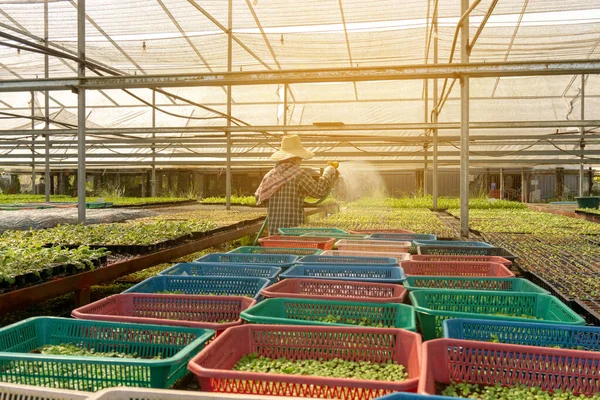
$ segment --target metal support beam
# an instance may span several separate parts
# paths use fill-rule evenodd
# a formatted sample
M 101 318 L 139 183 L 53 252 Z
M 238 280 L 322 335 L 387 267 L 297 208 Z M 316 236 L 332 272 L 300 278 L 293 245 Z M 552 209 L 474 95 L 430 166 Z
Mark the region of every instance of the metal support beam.
M 504 199 L 504 169 L 502 168 L 500 168 L 500 190 L 499 197 L 501 200 Z
M 432 129 L 433 137 L 433 160 L 432 183 L 433 210 L 438 210 L 438 129 Z M 433 19 L 432 23 L 433 27 L 433 64 L 438 65 L 438 3 L 436 0 L 435 4 L 435 8 L 433 12 Z M 433 111 L 431 118 L 431 122 L 436 124 L 438 120 L 438 114 L 437 110 L 438 106 L 438 78 L 433 78 Z
M 79 87 L 77 92 L 78 96 L 78 122 L 77 127 L 78 149 L 77 183 L 78 205 L 78 222 L 82 224 L 86 223 L 86 166 L 85 143 L 86 107 L 85 88 Z M 77 5 L 77 21 L 78 57 L 81 61 L 85 61 L 85 0 L 78 0 Z M 78 76 L 80 80 L 85 78 L 86 67 L 84 62 L 79 62 L 78 67 Z
M 49 127 L 49 117 L 50 113 L 49 108 L 49 91 L 44 91 L 44 114 L 45 122 L 44 129 L 46 133 L 44 136 L 45 140 L 45 166 L 44 183 L 45 201 L 50 202 L 51 177 L 50 172 L 50 136 L 48 133 Z M 49 33 L 48 29 L 49 23 L 49 9 L 48 0 L 44 0 L 44 44 L 48 46 Z M 44 78 L 49 78 L 49 54 L 44 54 Z
M 151 171 L 151 197 L 157 197 L 156 178 L 156 159 L 153 155 L 156 154 L 155 142 L 153 142 L 151 150 L 153 154 L 152 162 Z M 152 91 L 152 128 L 156 128 L 156 108 L 155 110 L 156 102 L 156 91 Z M 153 130 L 152 135 L 152 139 L 155 139 L 156 134 Z
M 31 90 L 31 117 L 32 115 L 31 124 L 32 133 L 31 136 L 31 172 L 32 190 L 32 194 L 36 195 L 36 187 L 35 183 L 36 177 L 36 164 L 35 157 L 36 159 L 35 148 L 35 138 L 36 140 L 35 131 L 35 92 Z
M 469 140 L 469 76 L 465 75 L 460 78 L 461 90 L 461 124 L 460 147 L 460 210 L 461 236 L 469 238 Z M 466 14 L 461 29 L 461 63 L 465 64 L 469 62 L 468 46 L 469 44 L 469 18 Z M 461 15 L 465 15 L 469 7 L 469 0 L 461 0 Z
M 581 105 L 580 120 L 583 121 L 585 120 L 585 86 L 586 80 L 585 75 L 581 74 L 581 84 L 580 99 Z M 584 166 L 583 161 L 579 166 L 579 197 L 585 196 L 586 192 L 584 182 Z M 585 148 L 584 136 L 585 132 L 585 128 L 582 126 L 580 129 L 581 136 L 580 145 L 580 149 L 582 152 Z M 584 154 L 579 157 L 583 160 Z
M 523 167 L 521 170 L 521 202 L 526 203 L 527 198 L 526 187 L 526 178 L 525 173 Z
M 232 143 L 231 138 L 232 116 L 232 86 L 228 84 L 227 89 L 227 128 L 225 132 L 227 141 L 226 158 L 226 210 L 230 210 L 231 206 L 231 181 L 232 177 L 231 172 L 231 153 Z M 232 33 L 233 25 L 233 7 L 232 0 L 228 0 L 228 25 L 227 27 L 228 43 L 227 72 L 232 73 L 232 61 L 233 31 Z
M 287 113 L 288 107 L 288 84 L 284 85 L 284 106 L 283 125 L 286 126 L 287 124 L 287 117 L 288 111 Z
M 423 186 L 423 196 L 427 196 L 428 190 L 428 181 L 427 177 L 428 169 L 428 157 L 427 155 L 428 143 L 424 141 L 423 145 L 423 149 L 425 153 L 424 158 Z M 429 119 L 429 83 L 427 79 L 423 80 L 424 88 L 424 122 L 427 123 Z M 428 136 L 429 132 L 426 129 L 424 132 L 424 136 Z
M 245 71 L 221 73 L 178 74 L 89 77 L 81 81 L 76 77 L 41 79 L 25 79 L 0 81 L 0 92 L 43 90 L 71 90 L 81 84 L 87 89 L 109 89 L 142 88 L 248 85 L 267 85 L 303 83 L 334 82 L 345 82 L 447 78 L 452 79 L 467 75 L 471 78 L 502 77 L 509 76 L 533 76 L 591 74 L 600 74 L 600 59 L 586 60 L 544 62 L 513 62 L 410 65 L 375 67 L 367 67 L 266 71 Z

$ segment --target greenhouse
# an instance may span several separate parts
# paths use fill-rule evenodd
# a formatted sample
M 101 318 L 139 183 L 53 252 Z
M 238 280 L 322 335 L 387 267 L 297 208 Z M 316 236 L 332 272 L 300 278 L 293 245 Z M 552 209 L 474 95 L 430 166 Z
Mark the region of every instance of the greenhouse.
M 460 0 L 308 0 L 301 3 L 279 0 L 0 0 L 0 397 L 54 399 L 265 399 L 279 397 L 392 400 L 458 397 L 488 399 L 600 399 L 600 176 L 594 171 L 600 160 L 600 1 Z

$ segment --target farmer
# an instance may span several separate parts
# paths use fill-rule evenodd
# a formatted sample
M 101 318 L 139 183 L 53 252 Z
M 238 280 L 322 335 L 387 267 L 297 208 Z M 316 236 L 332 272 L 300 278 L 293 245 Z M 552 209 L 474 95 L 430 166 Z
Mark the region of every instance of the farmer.
M 300 168 L 302 160 L 312 158 L 314 154 L 304 148 L 298 135 L 285 135 L 282 140 L 280 149 L 271 156 L 272 160 L 276 162 L 275 167 L 265 175 L 255 194 L 258 204 L 267 202 L 268 231 L 270 235 L 277 235 L 279 228 L 293 227 L 303 224 L 305 216 L 303 206 L 305 197 L 309 196 L 319 199 L 325 196 L 331 187 L 334 178 L 337 170 L 332 166 L 326 167 L 321 177 L 316 182 L 309 172 Z

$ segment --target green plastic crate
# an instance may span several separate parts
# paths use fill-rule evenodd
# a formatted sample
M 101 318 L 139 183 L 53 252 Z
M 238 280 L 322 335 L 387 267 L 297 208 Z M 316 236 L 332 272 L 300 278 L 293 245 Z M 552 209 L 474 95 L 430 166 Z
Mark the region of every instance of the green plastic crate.
M 310 255 L 318 255 L 322 253 L 322 250 L 314 248 L 283 248 L 273 247 L 251 246 L 242 246 L 228 252 L 230 253 L 253 254 L 282 254 L 303 256 Z
M 325 237 L 334 238 L 340 240 L 340 239 L 359 240 L 365 240 L 369 238 L 369 235 L 363 234 L 340 233 L 309 233 L 300 235 L 302 237 L 308 236 L 313 237 Z
M 148 387 L 153 388 L 168 388 L 187 373 L 187 362 L 197 354 L 214 335 L 214 330 L 171 326 L 93 321 L 51 317 L 35 317 L 0 329 L 0 382 L 5 382 L 74 390 L 93 391 L 116 386 Z M 98 352 L 108 352 L 112 351 L 130 354 L 136 353 L 143 358 L 121 358 L 47 355 L 30 353 L 43 345 L 73 344 L 81 348 L 93 349 Z M 161 355 L 160 359 L 152 358 Z
M 407 278 L 403 283 L 407 290 L 421 290 L 444 289 L 469 290 L 503 291 L 510 292 L 528 292 L 535 293 L 550 294 L 550 292 L 531 282 L 522 278 L 498 277 L 466 277 L 444 276 L 407 276 Z
M 378 303 L 316 300 L 306 299 L 272 298 L 261 302 L 241 313 L 241 318 L 251 323 L 283 325 L 338 326 L 357 326 L 364 317 L 366 323 L 370 323 L 364 327 L 369 327 L 381 323 L 386 327 L 401 328 L 412 331 L 416 331 L 416 317 L 412 306 L 396 303 Z M 318 320 L 329 316 L 340 317 L 340 322 L 327 322 Z
M 538 293 L 501 292 L 465 290 L 433 289 L 431 290 L 418 290 L 410 292 L 409 297 L 415 308 L 424 338 L 426 340 L 442 337 L 442 322 L 447 319 L 454 318 L 486 319 L 561 324 L 585 325 L 585 320 L 553 296 Z M 536 319 L 521 317 L 523 315 L 538 318 Z
M 304 228 L 279 228 L 278 232 L 283 235 L 299 236 L 304 235 L 312 236 L 312 234 L 317 234 L 322 236 L 322 234 L 347 234 L 348 232 L 339 228 L 321 227 L 306 227 Z

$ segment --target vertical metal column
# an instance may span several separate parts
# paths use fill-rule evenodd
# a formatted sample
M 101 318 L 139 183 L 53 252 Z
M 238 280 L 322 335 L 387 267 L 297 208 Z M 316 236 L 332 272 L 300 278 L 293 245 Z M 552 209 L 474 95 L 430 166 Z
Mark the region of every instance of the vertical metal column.
M 46 202 L 50 202 L 51 177 L 50 172 L 50 138 L 48 133 L 49 129 L 49 91 L 45 90 L 44 93 L 44 110 L 45 122 L 44 129 L 47 133 L 44 135 L 45 141 L 45 168 L 44 181 L 45 185 L 44 189 Z M 48 47 L 48 19 L 49 11 L 48 0 L 44 0 L 44 45 Z M 44 77 L 49 79 L 49 54 L 44 54 Z
M 584 182 L 584 166 L 583 159 L 584 157 L 583 154 L 579 156 L 582 161 L 579 166 L 579 197 L 585 196 L 586 192 Z M 581 89 L 580 93 L 581 107 L 581 113 L 580 118 L 582 122 L 585 120 L 585 75 L 581 74 Z M 580 129 L 581 138 L 580 141 L 580 150 L 583 152 L 585 148 L 584 137 L 585 131 L 585 127 L 581 126 Z
M 226 165 L 226 210 L 230 210 L 231 206 L 231 149 L 232 145 L 231 136 L 231 126 L 232 122 L 231 118 L 232 106 L 232 86 L 228 84 L 227 89 L 227 129 L 226 134 L 227 142 Z M 232 72 L 232 25 L 233 13 L 232 9 L 233 7 L 232 0 L 228 0 L 228 48 L 227 71 Z
M 287 124 L 287 118 L 288 98 L 288 86 L 286 83 L 284 86 L 284 108 L 283 125 L 286 126 Z
M 433 129 L 433 159 L 432 182 L 433 209 L 438 210 L 438 129 Z M 433 12 L 433 56 L 433 61 L 434 65 L 438 63 L 438 4 L 435 2 L 435 8 Z M 438 78 L 433 78 L 433 109 L 435 110 L 432 115 L 432 123 L 437 123 L 438 119 Z
M 151 178 L 151 197 L 157 197 L 156 184 L 156 160 L 155 156 L 156 152 L 155 143 L 153 141 L 151 150 L 152 152 Z M 155 110 L 156 102 L 156 92 L 154 89 L 152 92 L 152 128 L 156 128 L 156 108 Z M 155 132 L 153 130 L 152 135 L 152 139 L 154 140 L 156 136 Z
M 78 223 L 86 224 L 86 195 L 85 191 L 86 183 L 85 130 L 86 118 L 86 108 L 85 89 L 80 86 L 77 88 L 78 100 L 78 122 L 77 126 L 78 148 L 77 190 L 78 194 Z M 78 0 L 77 5 L 77 32 L 78 56 L 79 60 L 78 65 L 78 75 L 81 84 L 85 76 L 85 6 L 85 0 Z
M 429 119 L 429 89 L 428 80 L 424 78 L 423 82 L 424 86 L 424 122 L 427 123 Z M 427 154 L 428 146 L 428 142 L 425 142 L 423 147 L 425 152 L 424 159 L 423 187 L 423 196 L 426 196 L 428 191 L 427 189 L 428 183 L 427 179 L 428 165 L 428 158 Z M 428 136 L 428 131 L 429 130 L 425 129 L 424 134 L 425 138 L 429 137 Z
M 502 167 L 500 170 L 500 191 L 499 196 L 501 200 L 504 199 L 504 171 Z
M 460 79 L 461 87 L 461 124 L 460 147 L 460 208 L 461 230 L 461 236 L 469 238 L 469 141 L 469 77 L 464 75 Z M 469 62 L 468 46 L 469 42 L 469 17 L 466 17 L 461 28 L 461 63 L 465 64 Z M 469 7 L 469 0 L 461 0 L 461 15 L 464 15 Z
M 36 174 L 36 170 L 35 147 L 35 131 L 34 133 L 35 127 L 35 95 L 34 91 L 31 91 L 31 124 L 32 134 L 31 138 L 32 142 L 31 141 L 32 168 L 31 172 L 32 190 L 32 194 L 36 195 L 36 188 L 35 184 Z
M 527 194 L 526 191 L 526 178 L 524 170 L 524 168 L 522 168 L 521 175 L 521 202 L 526 203 Z

